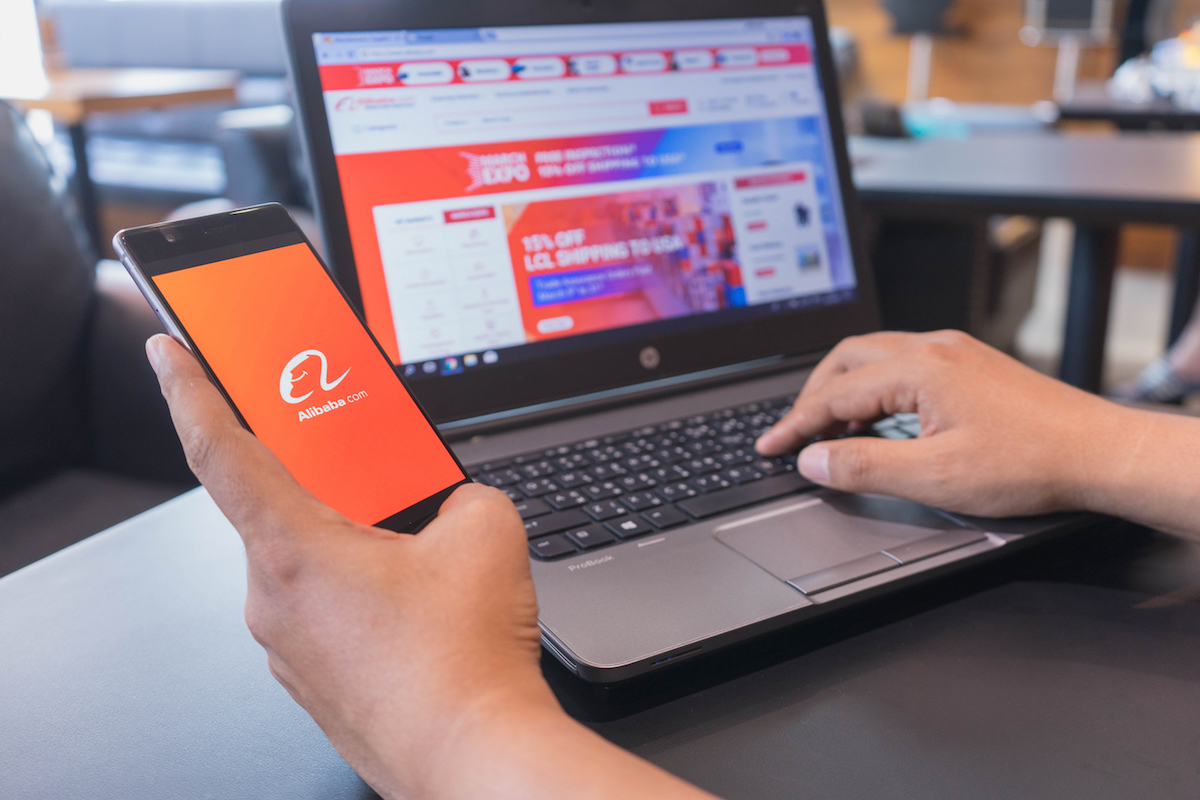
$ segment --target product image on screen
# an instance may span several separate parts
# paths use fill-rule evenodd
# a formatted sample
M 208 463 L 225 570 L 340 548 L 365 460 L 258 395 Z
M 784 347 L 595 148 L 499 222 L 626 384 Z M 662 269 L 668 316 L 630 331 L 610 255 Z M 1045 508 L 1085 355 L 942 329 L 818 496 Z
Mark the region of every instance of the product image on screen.
M 279 458 L 297 480 L 323 502 L 357 522 L 374 525 L 465 479 L 460 469 L 307 244 L 292 245 L 155 275 L 154 283 L 255 435 Z
M 487 368 L 490 364 L 647 335 L 856 300 L 857 283 L 809 18 L 773 18 L 316 34 L 313 42 L 358 284 L 367 321 L 390 357 L 416 379 Z

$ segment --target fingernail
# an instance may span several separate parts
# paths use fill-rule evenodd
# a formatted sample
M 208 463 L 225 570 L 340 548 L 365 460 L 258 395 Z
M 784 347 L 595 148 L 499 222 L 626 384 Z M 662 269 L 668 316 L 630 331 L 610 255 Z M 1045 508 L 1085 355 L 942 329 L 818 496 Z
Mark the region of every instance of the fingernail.
M 829 464 L 830 452 L 827 446 L 820 444 L 815 444 L 807 447 L 800 452 L 798 459 L 798 469 L 804 477 L 816 483 L 826 484 L 830 481 Z
M 159 343 L 158 341 L 159 337 L 157 334 L 149 338 L 146 342 L 146 351 L 148 360 L 152 368 L 157 376 L 160 357 Z

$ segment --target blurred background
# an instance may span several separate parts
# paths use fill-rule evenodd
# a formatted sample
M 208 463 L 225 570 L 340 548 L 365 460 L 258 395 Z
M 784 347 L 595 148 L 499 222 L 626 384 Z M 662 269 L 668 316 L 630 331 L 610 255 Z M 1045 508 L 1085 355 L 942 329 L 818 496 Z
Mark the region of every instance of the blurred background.
M 120 228 L 271 201 L 287 205 L 316 243 L 320 243 L 274 0 L 0 0 L 0 97 L 8 100 L 0 133 L 0 372 L 37 371 L 45 380 L 0 394 L 0 527 L 7 543 L 0 551 L 2 575 L 193 486 L 140 347 L 157 323 L 113 257 L 109 241 Z M 1019 137 L 1115 137 L 1153 129 L 1186 138 L 1200 125 L 1200 50 L 1192 30 L 1200 0 L 827 0 L 832 42 L 856 169 L 868 161 L 875 143 L 893 141 L 1007 141 Z M 867 202 L 863 213 L 886 326 L 914 330 L 960 327 L 1048 373 L 1057 374 L 1063 346 L 1071 260 L 1078 243 L 1071 221 L 1036 216 L 910 217 Z M 1196 264 L 1195 242 L 1165 218 L 1162 224 L 1124 224 L 1118 232 L 1112 301 L 1100 388 L 1119 386 L 1163 354 L 1169 337 L 1177 264 Z

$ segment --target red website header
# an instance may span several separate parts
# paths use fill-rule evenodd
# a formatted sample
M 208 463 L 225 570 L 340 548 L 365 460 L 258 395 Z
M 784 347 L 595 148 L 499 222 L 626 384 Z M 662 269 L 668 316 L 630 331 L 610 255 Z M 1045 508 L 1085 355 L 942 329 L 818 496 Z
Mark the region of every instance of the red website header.
M 324 91 L 395 86 L 411 87 L 571 78 L 591 78 L 718 70 L 737 70 L 811 63 L 811 52 L 806 44 L 791 45 L 741 46 L 668 50 L 643 50 L 620 53 L 597 53 L 416 61 L 369 64 L 326 65 L 319 68 Z

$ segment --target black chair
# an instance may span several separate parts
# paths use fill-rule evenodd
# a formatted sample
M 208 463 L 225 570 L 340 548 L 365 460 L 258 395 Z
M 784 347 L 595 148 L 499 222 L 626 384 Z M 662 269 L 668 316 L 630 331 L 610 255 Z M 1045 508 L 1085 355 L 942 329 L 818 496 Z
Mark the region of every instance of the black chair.
M 158 504 L 195 485 L 171 425 L 170 418 L 144 354 L 144 339 L 161 329 L 150 307 L 134 289 L 96 280 L 96 262 L 70 203 L 55 182 L 47 159 L 15 108 L 0 102 L 0 575 L 6 574 Z

